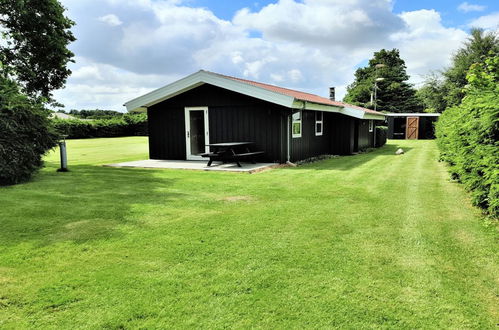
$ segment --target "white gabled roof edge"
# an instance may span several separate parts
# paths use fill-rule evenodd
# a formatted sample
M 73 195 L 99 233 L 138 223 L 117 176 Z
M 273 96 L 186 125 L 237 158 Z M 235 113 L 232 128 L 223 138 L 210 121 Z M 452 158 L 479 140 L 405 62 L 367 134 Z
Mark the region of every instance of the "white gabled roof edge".
M 127 102 L 124 104 L 128 111 L 140 111 L 141 108 L 148 107 L 180 94 L 191 89 L 193 89 L 206 83 L 212 85 L 230 90 L 287 107 L 291 107 L 294 101 L 293 97 L 274 92 L 252 85 L 227 78 L 201 70 L 184 78 Z
M 314 110 L 318 111 L 333 112 L 343 114 L 348 116 L 360 119 L 385 120 L 385 115 L 380 115 L 369 113 L 360 109 L 352 108 L 354 107 L 342 106 L 344 107 L 330 105 L 320 104 L 307 101 L 295 101 L 292 107 L 296 109 L 309 110 Z
M 386 118 L 382 115 L 371 114 L 361 110 L 344 106 L 336 106 L 316 103 L 295 99 L 294 97 L 275 92 L 250 84 L 224 77 L 220 75 L 201 70 L 197 72 L 179 80 L 150 92 L 127 102 L 124 105 L 129 112 L 143 112 L 148 107 L 205 84 L 209 84 L 263 100 L 286 107 L 294 109 L 311 110 L 341 113 L 345 115 L 361 119 L 365 119 L 384 120 Z

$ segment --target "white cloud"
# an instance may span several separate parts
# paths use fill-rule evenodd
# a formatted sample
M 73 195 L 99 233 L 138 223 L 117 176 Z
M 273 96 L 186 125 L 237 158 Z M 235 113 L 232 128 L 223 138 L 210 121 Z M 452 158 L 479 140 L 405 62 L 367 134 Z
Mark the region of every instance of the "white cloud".
M 454 28 L 447 28 L 442 25 L 440 14 L 434 10 L 417 10 L 419 11 L 406 12 L 399 15 L 408 26 L 405 30 L 390 36 L 393 42 L 400 50 L 401 56 L 406 62 L 409 74 L 412 78 L 412 82 L 418 82 L 431 71 L 440 70 L 449 65 L 451 61 L 451 56 L 461 45 L 468 35 L 464 31 Z
M 122 25 L 123 23 L 119 18 L 119 17 L 113 14 L 107 14 L 109 15 L 105 15 L 98 18 L 98 20 L 107 24 L 114 27 L 117 26 Z
M 278 74 L 271 73 L 270 75 L 270 79 L 271 78 L 273 82 L 279 83 L 284 81 L 284 77 L 282 75 Z
M 362 44 L 373 44 L 377 39 L 382 38 L 389 33 L 402 27 L 402 21 L 391 12 L 391 2 L 384 0 L 359 1 L 321 0 L 306 0 L 302 2 L 298 2 L 291 0 L 282 0 L 276 3 L 268 5 L 257 12 L 252 12 L 247 8 L 240 10 L 233 19 L 234 24 L 249 29 L 253 29 L 261 31 L 266 39 L 274 41 L 291 41 L 308 45 L 316 45 L 339 44 L 343 46 L 354 46 Z
M 495 30 L 499 29 L 499 12 L 494 12 L 496 13 L 490 13 L 492 14 L 482 16 L 472 21 L 468 24 L 468 26 L 481 28 L 489 30 Z
M 69 108 L 112 108 L 123 110 L 122 104 L 130 99 L 201 69 L 252 79 L 327 96 L 329 86 L 336 86 L 338 100 L 344 95 L 347 85 L 351 83 L 357 65 L 372 57 L 374 51 L 384 48 L 400 48 L 402 58 L 406 60 L 408 71 L 415 79 L 431 70 L 440 69 L 449 63 L 451 55 L 460 45 L 466 34 L 463 30 L 443 27 L 439 13 L 433 10 L 419 10 L 398 15 L 393 12 L 392 3 L 387 0 L 357 0 L 353 1 L 333 0 L 281 0 L 258 9 L 244 9 L 238 12 L 231 21 L 221 19 L 208 9 L 183 6 L 180 0 L 165 1 L 139 0 L 63 0 L 63 4 L 70 9 L 68 15 L 78 23 L 73 29 L 78 40 L 70 47 L 78 57 L 71 67 L 74 72 L 65 89 L 56 93 L 57 99 Z M 95 17 L 102 18 L 113 14 L 121 24 L 120 28 L 110 29 L 103 24 L 95 24 Z
M 486 6 L 474 4 L 470 4 L 466 2 L 462 2 L 458 7 L 458 10 L 466 13 L 476 11 L 482 11 L 486 9 Z
M 181 75 L 165 75 L 143 74 L 131 72 L 108 64 L 96 63 L 91 60 L 80 57 L 76 57 L 75 62 L 72 66 L 73 75 L 68 79 L 67 88 L 56 91 L 54 94 L 57 100 L 62 100 L 67 109 L 96 109 L 94 108 L 106 109 L 123 110 L 123 103 L 128 100 L 150 91 L 165 84 L 169 81 L 173 81 L 181 78 Z
M 303 77 L 303 76 L 300 70 L 298 69 L 293 69 L 288 71 L 288 76 L 290 80 L 294 83 L 296 83 L 302 81 Z
M 232 63 L 237 65 L 244 62 L 244 59 L 241 52 L 239 51 L 234 51 L 236 52 L 232 52 Z

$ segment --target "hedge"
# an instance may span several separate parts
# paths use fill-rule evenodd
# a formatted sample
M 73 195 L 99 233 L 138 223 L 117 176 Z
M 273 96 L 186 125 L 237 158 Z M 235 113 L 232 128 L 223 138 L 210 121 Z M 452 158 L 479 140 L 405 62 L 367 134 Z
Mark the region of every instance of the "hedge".
M 29 180 L 31 177 L 43 164 L 42 157 L 45 153 L 56 145 L 59 137 L 53 128 L 48 117 L 49 111 L 45 109 L 43 105 L 35 101 L 30 99 L 21 93 L 16 83 L 0 75 L 0 185 L 10 185 L 20 183 Z
M 388 128 L 385 126 L 376 126 L 375 128 L 375 132 L 376 140 L 375 138 L 376 144 L 375 142 L 375 147 L 380 147 L 386 144 L 387 138 L 387 132 Z
M 485 63 L 473 65 L 468 74 L 469 87 L 463 100 L 459 106 L 449 108 L 444 111 L 436 125 L 437 142 L 441 152 L 441 159 L 448 162 L 452 178 L 463 183 L 472 195 L 472 203 L 484 209 L 490 216 L 499 217 L 499 100 L 499 57 L 488 59 Z
M 119 118 L 92 120 L 85 120 L 73 119 L 69 120 L 57 119 L 53 120 L 54 125 L 58 132 L 66 136 L 70 139 L 83 138 L 110 137 L 132 136 L 139 135 L 147 135 L 147 114 L 127 114 Z

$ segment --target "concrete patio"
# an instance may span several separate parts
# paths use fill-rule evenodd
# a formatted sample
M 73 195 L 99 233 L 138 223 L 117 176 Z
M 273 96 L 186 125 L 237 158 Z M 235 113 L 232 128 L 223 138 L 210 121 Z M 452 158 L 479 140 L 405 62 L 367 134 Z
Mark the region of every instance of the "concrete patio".
M 167 160 L 159 160 L 149 159 L 145 160 L 134 161 L 112 164 L 104 165 L 110 167 L 120 167 L 143 168 L 166 169 L 183 169 L 192 170 L 215 171 L 237 172 L 244 173 L 251 173 L 258 172 L 276 167 L 281 164 L 275 163 L 255 163 L 257 164 L 241 162 L 242 167 L 238 167 L 236 163 L 227 163 L 223 164 L 219 162 L 215 162 L 209 167 L 207 167 L 207 161 Z

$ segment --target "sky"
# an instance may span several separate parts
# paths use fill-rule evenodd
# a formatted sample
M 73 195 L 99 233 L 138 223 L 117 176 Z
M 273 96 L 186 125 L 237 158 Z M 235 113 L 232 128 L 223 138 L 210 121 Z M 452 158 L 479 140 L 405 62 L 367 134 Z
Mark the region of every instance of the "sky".
M 397 48 L 405 61 L 410 80 L 416 87 L 420 86 L 426 75 L 449 66 L 453 54 L 467 38 L 471 27 L 478 27 L 491 31 L 499 30 L 499 0 L 460 1 L 436 0 L 278 0 L 272 1 L 216 0 L 62 0 L 67 16 L 77 23 L 72 30 L 77 40 L 69 46 L 76 56 L 69 67 L 72 71 L 65 88 L 54 93 L 56 100 L 65 105 L 65 109 L 110 109 L 125 112 L 124 103 L 145 93 L 173 82 L 201 69 L 267 83 L 312 93 L 327 97 L 329 87 L 336 87 L 337 99 L 342 99 L 358 67 L 365 66 L 376 50 Z

